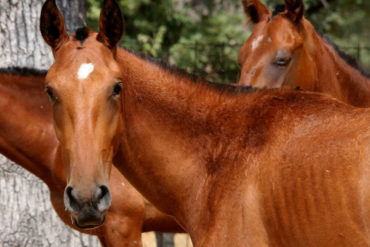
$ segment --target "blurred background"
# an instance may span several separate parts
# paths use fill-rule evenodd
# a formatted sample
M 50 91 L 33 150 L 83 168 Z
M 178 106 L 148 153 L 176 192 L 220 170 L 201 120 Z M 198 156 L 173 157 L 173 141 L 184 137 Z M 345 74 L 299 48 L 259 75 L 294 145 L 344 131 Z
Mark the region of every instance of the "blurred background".
M 250 32 L 246 25 L 246 20 L 240 0 L 118 0 L 126 20 L 126 34 L 120 44 L 135 51 L 139 51 L 173 64 L 214 81 L 231 82 L 236 82 L 239 74 L 239 67 L 237 63 L 237 56 L 241 46 L 249 36 Z M 326 35 L 345 52 L 356 57 L 366 70 L 370 70 L 370 0 L 304 0 L 306 18 L 311 21 L 317 30 Z M 101 2 L 97 0 L 87 0 L 87 25 L 97 30 Z M 279 4 L 284 4 L 283 0 L 262 0 L 272 11 Z
M 240 0 L 118 0 L 126 20 L 126 33 L 120 45 L 167 62 L 214 81 L 231 83 L 236 82 L 239 76 L 239 68 L 237 60 L 239 50 L 250 34 Z M 47 188 L 39 179 L 0 155 L 0 247 L 44 247 L 51 246 L 66 247 L 99 246 L 97 238 L 83 235 L 64 226 L 51 207 Z M 0 0 L 0 67 L 16 66 L 40 69 L 48 69 L 52 63 L 53 59 L 50 49 L 46 46 L 39 33 L 39 15 L 44 0 Z M 370 70 L 370 0 L 304 0 L 306 11 L 305 15 L 313 24 L 317 30 L 326 35 L 345 52 L 356 57 L 366 70 Z M 63 13 L 69 33 L 85 23 L 94 30 L 98 30 L 98 20 L 102 0 L 56 0 Z M 145 233 L 143 243 L 144 247 L 189 247 L 192 243 L 186 234 L 176 235 L 156 233 Z M 277 4 L 283 4 L 283 0 L 262 0 L 272 11 Z

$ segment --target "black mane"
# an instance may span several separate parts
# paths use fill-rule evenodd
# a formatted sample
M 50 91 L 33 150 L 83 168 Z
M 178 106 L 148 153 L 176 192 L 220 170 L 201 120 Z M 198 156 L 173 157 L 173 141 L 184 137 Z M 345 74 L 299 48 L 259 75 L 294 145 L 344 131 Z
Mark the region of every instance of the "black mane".
M 174 75 L 187 79 L 194 83 L 199 84 L 203 84 L 211 87 L 221 92 L 225 92 L 235 94 L 239 94 L 250 93 L 261 89 L 254 88 L 250 86 L 239 86 L 234 84 L 222 83 L 212 82 L 205 79 L 195 74 L 187 72 L 187 71 L 178 67 L 169 64 L 163 61 L 153 58 L 142 53 L 137 53 L 128 49 L 124 48 L 127 51 L 143 59 Z
M 0 73 L 6 74 L 19 75 L 23 75 L 38 76 L 42 76 L 42 77 L 46 76 L 47 70 L 41 70 L 32 68 L 22 67 L 7 67 L 3 68 L 0 68 Z
M 350 66 L 358 71 L 364 76 L 368 78 L 370 78 L 370 72 L 366 71 L 361 65 L 355 57 L 348 54 L 342 51 L 334 42 L 330 40 L 328 36 L 320 33 L 321 32 L 316 31 L 319 35 L 319 36 L 323 38 L 325 42 L 329 44 L 335 51 L 339 56 L 341 58 Z

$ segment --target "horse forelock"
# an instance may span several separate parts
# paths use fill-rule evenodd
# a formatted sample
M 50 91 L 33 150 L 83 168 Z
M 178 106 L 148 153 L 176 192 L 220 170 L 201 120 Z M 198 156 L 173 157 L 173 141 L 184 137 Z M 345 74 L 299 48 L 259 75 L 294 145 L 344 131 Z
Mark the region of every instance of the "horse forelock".
M 89 36 L 90 30 L 89 28 L 85 26 L 86 27 L 81 27 L 76 30 L 73 36 L 74 39 L 81 42 L 81 45 Z
M 272 13 L 272 15 L 273 17 L 285 11 L 285 5 L 283 4 L 276 4 L 274 7 L 274 9 Z

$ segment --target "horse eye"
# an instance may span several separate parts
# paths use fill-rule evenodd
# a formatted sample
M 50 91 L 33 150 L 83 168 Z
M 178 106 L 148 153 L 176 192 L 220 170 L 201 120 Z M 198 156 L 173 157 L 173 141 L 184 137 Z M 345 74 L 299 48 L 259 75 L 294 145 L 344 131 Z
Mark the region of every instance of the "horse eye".
M 279 57 L 281 58 L 276 58 L 275 62 L 274 60 L 274 65 L 281 66 L 286 66 L 290 63 L 291 59 L 292 58 L 286 57 L 285 58 Z
M 49 87 L 47 87 L 46 86 L 45 91 L 48 95 L 51 100 L 54 101 L 56 100 L 56 98 L 54 94 L 52 89 Z
M 123 87 L 123 86 L 122 82 L 118 83 L 114 86 L 112 93 L 112 96 L 115 96 L 120 95 L 121 91 Z

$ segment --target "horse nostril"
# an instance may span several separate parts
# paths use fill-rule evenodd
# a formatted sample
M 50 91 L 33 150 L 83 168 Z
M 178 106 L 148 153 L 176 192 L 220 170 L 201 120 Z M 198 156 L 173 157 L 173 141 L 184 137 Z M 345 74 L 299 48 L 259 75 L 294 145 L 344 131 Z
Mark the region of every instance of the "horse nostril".
M 108 210 L 111 204 L 111 195 L 108 187 L 103 185 L 98 187 L 94 195 L 94 200 L 96 203 L 97 207 L 100 212 L 104 212 L 104 211 Z
M 109 193 L 108 190 L 109 189 L 105 186 L 101 186 L 99 187 L 98 187 L 95 193 L 94 198 L 97 201 L 101 200 L 104 196 L 106 196 L 107 193 Z
M 68 187 L 65 189 L 64 201 L 66 208 L 70 211 L 75 212 L 79 210 L 79 207 L 77 195 L 74 193 L 74 189 L 70 186 L 66 186 Z

